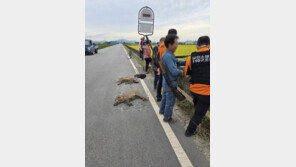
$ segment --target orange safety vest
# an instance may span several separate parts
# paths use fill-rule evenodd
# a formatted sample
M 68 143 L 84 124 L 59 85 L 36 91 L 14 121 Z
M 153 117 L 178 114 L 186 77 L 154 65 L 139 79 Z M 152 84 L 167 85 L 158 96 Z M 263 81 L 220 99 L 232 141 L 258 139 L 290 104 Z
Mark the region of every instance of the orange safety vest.
M 166 47 L 163 41 L 159 46 L 158 51 L 159 56 L 159 60 L 161 60 L 163 54 L 167 48 Z

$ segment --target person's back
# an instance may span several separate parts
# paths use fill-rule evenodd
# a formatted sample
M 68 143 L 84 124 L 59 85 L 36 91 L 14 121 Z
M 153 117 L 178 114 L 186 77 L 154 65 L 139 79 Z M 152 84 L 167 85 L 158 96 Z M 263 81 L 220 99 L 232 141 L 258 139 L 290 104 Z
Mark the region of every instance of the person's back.
M 148 42 L 143 42 L 144 57 L 146 63 L 146 67 L 145 70 L 148 75 L 149 71 L 148 73 L 149 64 L 151 61 L 151 55 L 150 57 L 151 53 L 151 49 L 149 48 L 149 44 L 146 43 Z
M 195 108 L 195 112 L 185 132 L 185 136 L 189 137 L 197 133 L 197 128 L 200 123 L 205 116 L 207 111 L 210 106 L 210 40 L 208 36 L 203 36 L 198 39 L 196 47 L 197 47 L 197 52 L 193 52 L 187 60 L 185 68 L 185 75 L 191 75 L 190 84 L 190 90 L 193 96 L 193 100 Z
M 198 49 L 197 52 L 193 52 L 189 58 L 187 59 L 185 69 L 185 75 L 191 75 L 190 84 L 190 88 L 191 92 L 202 95 L 210 95 L 210 50 L 209 46 L 205 46 Z
M 144 46 L 144 52 L 145 50 L 144 58 L 146 59 L 147 58 L 151 58 L 151 50 L 148 44 Z

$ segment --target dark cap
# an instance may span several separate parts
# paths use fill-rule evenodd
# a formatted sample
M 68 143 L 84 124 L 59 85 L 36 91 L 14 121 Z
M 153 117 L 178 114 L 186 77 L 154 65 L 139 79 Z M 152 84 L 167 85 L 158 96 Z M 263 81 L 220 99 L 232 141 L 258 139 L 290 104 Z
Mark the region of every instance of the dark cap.
M 207 36 L 203 36 L 199 37 L 199 38 L 197 42 L 197 45 L 200 45 L 198 46 L 203 45 L 209 45 L 210 43 L 210 38 Z
M 175 29 L 169 29 L 168 34 L 178 35 L 177 34 L 177 30 Z

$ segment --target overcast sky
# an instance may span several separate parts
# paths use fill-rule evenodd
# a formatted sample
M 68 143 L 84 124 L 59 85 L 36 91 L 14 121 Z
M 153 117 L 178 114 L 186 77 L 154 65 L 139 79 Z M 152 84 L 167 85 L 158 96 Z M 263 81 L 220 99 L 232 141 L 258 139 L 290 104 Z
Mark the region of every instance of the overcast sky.
M 180 41 L 195 40 L 200 36 L 205 35 L 210 35 L 210 0 L 86 0 L 85 9 L 86 37 L 97 41 L 107 40 L 107 41 L 120 39 L 135 40 L 139 40 L 140 36 L 138 33 L 138 12 L 143 6 L 147 6 L 151 7 L 155 14 L 154 33 L 150 38 L 154 41 L 159 40 L 159 38 L 167 34 L 168 29 L 173 28 L 177 29 Z

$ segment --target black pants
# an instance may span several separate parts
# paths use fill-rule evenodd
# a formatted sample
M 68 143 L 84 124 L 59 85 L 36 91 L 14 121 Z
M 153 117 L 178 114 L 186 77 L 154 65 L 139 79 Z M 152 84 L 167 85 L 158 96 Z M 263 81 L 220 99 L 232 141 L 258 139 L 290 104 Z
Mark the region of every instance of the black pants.
M 157 98 L 161 98 L 162 97 L 161 93 L 162 87 L 162 79 L 163 81 L 162 71 L 160 74 L 158 83 L 157 88 Z
M 160 75 L 157 75 L 158 71 L 156 71 L 158 70 L 154 71 L 154 89 L 157 89 L 157 85 Z
M 147 73 L 149 66 L 150 61 L 151 63 L 151 58 L 145 58 L 146 64 L 146 71 Z
M 143 51 L 140 51 L 139 57 L 142 59 L 143 59 Z
M 187 128 L 188 131 L 192 133 L 195 132 L 195 131 L 197 127 L 201 122 L 210 106 L 210 96 L 205 95 L 201 95 L 193 93 L 192 94 L 194 98 L 193 99 L 195 110 L 194 116 L 192 117 L 190 122 Z

